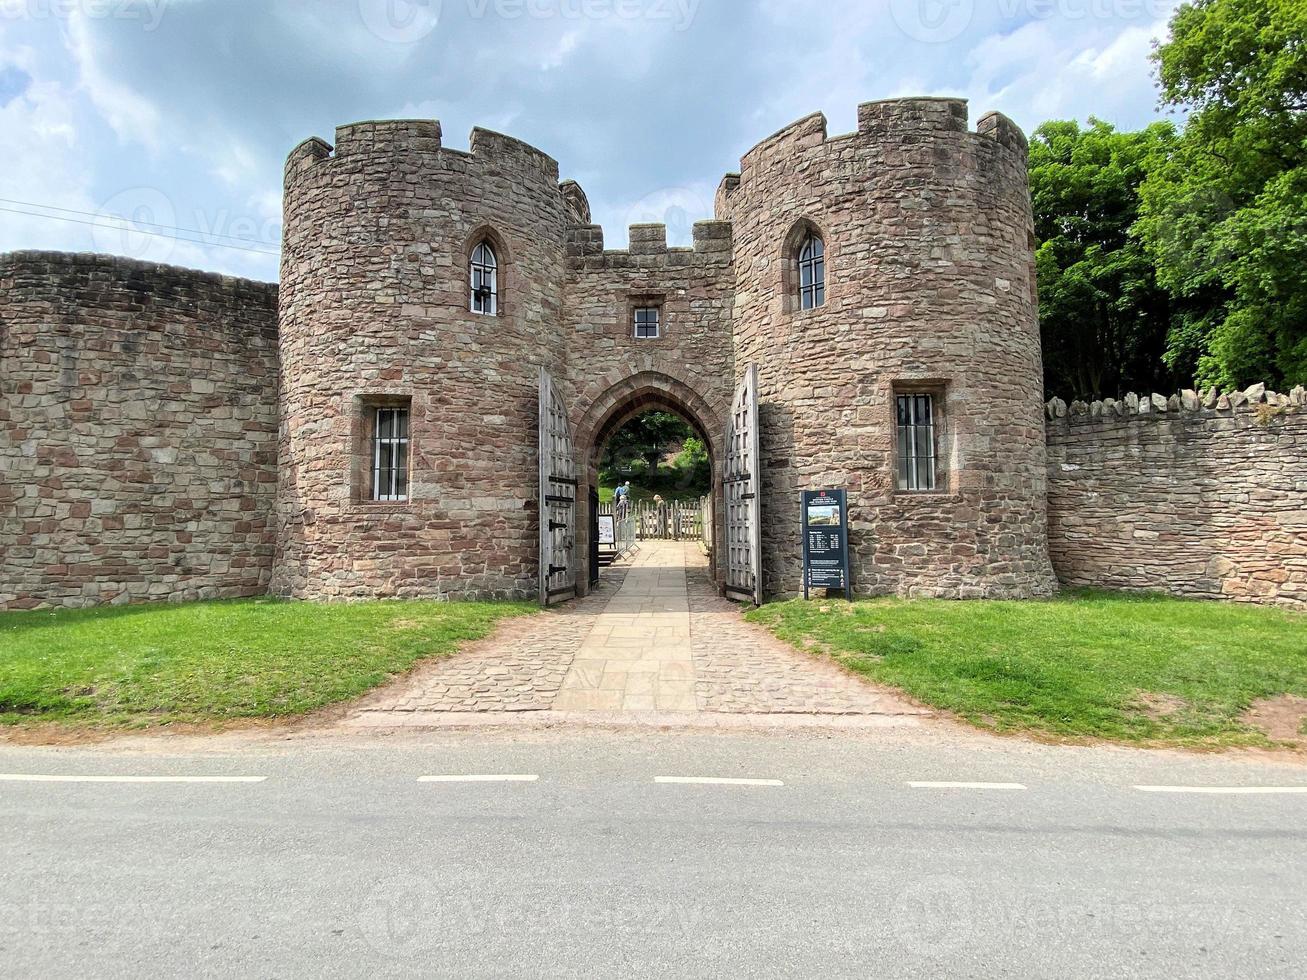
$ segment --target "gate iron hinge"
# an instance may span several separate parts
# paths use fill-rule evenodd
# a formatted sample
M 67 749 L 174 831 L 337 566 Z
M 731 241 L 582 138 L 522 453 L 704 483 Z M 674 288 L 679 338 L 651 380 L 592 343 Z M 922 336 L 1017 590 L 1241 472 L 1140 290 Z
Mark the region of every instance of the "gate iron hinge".
M 557 522 L 551 520 L 549 523 L 549 531 L 564 530 L 569 526 L 565 523 Z

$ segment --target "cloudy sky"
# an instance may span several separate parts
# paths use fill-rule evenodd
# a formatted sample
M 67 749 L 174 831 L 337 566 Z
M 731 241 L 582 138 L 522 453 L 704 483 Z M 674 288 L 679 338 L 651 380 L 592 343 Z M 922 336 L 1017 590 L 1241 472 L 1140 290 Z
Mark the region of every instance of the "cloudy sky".
M 972 122 L 988 109 L 1002 110 L 1028 130 L 1047 118 L 1098 118 L 1135 128 L 1159 116 L 1147 54 L 1164 29 L 1175 0 L 366 0 L 0 0 L 0 251 L 21 248 L 104 251 L 263 279 L 276 279 L 282 163 L 290 147 L 311 134 L 330 139 L 337 123 L 384 117 L 440 118 L 447 145 L 464 148 L 473 125 L 509 132 L 558 158 L 563 176 L 580 180 L 611 246 L 624 244 L 628 222 L 666 220 L 673 242 L 688 243 L 691 222 L 709 215 L 715 185 L 752 144 L 794 119 L 821 109 L 833 135 L 854 129 L 857 102 L 901 95 L 949 95 L 969 98 Z

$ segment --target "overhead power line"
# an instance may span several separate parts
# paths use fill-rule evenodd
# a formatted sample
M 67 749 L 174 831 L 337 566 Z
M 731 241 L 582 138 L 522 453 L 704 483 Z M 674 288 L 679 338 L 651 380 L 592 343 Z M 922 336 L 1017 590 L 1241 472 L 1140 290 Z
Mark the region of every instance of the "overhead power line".
M 50 214 L 0 206 L 0 212 L 75 223 L 112 231 L 132 233 L 184 242 L 209 247 L 230 249 L 265 255 L 278 256 L 281 252 L 263 248 L 253 247 L 248 244 L 228 244 L 224 242 L 207 240 L 213 238 L 226 239 L 233 243 L 247 241 L 233 236 L 204 232 L 199 230 L 71 209 L 0 198 L 0 203 L 20 205 L 27 208 L 40 208 L 46 211 L 59 211 L 63 214 Z M 84 217 L 71 217 L 67 215 L 80 215 Z M 164 230 L 152 232 L 151 228 Z

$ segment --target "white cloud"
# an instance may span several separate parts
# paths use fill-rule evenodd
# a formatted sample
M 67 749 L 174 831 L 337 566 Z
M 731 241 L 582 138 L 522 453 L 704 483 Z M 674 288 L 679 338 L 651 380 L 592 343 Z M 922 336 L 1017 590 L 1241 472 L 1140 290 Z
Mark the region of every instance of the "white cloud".
M 150 99 L 117 77 L 113 71 L 105 66 L 102 52 L 99 48 L 100 35 L 92 30 L 89 17 L 75 10 L 68 18 L 67 47 L 78 68 L 82 90 L 122 140 L 139 142 L 156 152 L 160 145 L 160 111 Z
M 975 108 L 1002 110 L 1028 130 L 1048 119 L 1099 117 L 1125 127 L 1142 126 L 1156 115 L 1156 93 L 1149 56 L 1153 39 L 1165 36 L 1167 15 L 1155 21 L 1104 20 L 1053 18 L 1030 21 L 1007 34 L 991 34 L 975 45 L 966 62 L 972 72 L 963 85 Z
M 85 152 L 79 141 L 73 103 L 68 92 L 58 83 L 34 81 L 20 94 L 0 108 L 0 132 L 5 134 L 5 166 L 0 169 L 0 209 L 0 252 L 21 248 L 81 249 L 88 247 L 87 226 L 51 217 L 28 217 L 11 212 L 40 210 L 47 215 L 63 214 L 64 218 L 81 218 L 85 216 L 32 208 L 26 204 L 51 204 L 76 211 L 95 211 L 84 164 Z M 0 54 L 0 66 L 6 63 Z

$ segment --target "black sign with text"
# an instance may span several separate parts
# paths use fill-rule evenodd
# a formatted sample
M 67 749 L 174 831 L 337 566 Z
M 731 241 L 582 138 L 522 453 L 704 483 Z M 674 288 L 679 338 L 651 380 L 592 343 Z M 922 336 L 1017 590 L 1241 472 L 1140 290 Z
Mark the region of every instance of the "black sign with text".
M 801 503 L 803 546 L 803 591 L 806 599 L 810 589 L 833 589 L 843 591 L 847 597 L 851 597 L 849 577 L 846 492 L 842 490 L 801 491 Z

